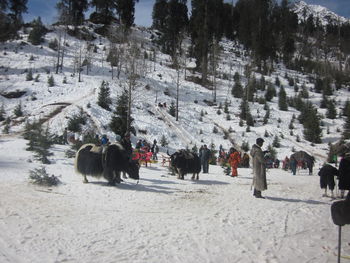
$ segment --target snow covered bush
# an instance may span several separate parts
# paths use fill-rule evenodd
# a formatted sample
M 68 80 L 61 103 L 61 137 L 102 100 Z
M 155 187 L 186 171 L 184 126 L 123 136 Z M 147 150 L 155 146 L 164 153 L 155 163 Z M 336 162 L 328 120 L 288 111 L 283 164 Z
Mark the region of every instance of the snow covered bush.
M 43 186 L 55 186 L 61 183 L 59 179 L 54 175 L 52 175 L 50 176 L 46 171 L 45 167 L 40 167 L 42 168 L 38 168 L 29 171 L 30 175 L 29 174 L 29 179 L 31 183 Z

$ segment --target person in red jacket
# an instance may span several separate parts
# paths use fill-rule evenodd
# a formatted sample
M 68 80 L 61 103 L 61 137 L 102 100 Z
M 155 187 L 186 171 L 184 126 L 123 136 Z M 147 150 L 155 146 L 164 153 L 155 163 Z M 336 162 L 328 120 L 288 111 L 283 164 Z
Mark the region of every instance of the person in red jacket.
M 238 164 L 240 163 L 241 159 L 240 153 L 235 149 L 232 147 L 230 150 L 229 159 L 228 161 L 232 169 L 232 177 L 234 177 L 238 176 L 237 167 L 238 169 Z

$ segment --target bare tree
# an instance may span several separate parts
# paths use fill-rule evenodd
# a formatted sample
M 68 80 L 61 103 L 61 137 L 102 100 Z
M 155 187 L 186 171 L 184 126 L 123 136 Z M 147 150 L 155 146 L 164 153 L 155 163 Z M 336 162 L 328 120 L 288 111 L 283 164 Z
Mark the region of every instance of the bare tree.
M 140 77 L 142 74 L 142 65 L 143 64 L 139 63 L 141 58 L 141 51 L 139 47 L 135 38 L 130 38 L 130 40 L 126 49 L 125 50 L 125 73 L 127 77 L 128 93 L 128 104 L 127 125 L 127 129 L 130 130 L 131 118 L 131 106 L 133 99 L 133 94 L 135 90 L 137 85 L 137 81 Z
M 213 92 L 212 91 L 213 97 L 213 102 L 216 102 L 217 88 L 216 77 L 217 79 L 217 71 L 219 59 L 220 52 L 219 45 L 218 41 L 214 39 L 212 45 L 210 55 L 210 65 L 212 74 Z

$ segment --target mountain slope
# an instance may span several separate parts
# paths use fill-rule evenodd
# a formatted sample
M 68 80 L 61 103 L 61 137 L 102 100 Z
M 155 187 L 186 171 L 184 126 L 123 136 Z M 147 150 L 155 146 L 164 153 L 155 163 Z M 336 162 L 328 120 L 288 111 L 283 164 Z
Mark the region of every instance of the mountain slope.
M 220 61 L 217 71 L 217 101 L 210 107 L 207 103 L 213 100 L 213 90 L 204 87 L 187 80 L 199 76 L 194 70 L 194 61 L 190 59 L 187 62 L 186 80 L 184 71 L 180 71 L 179 110 L 179 121 L 177 122 L 164 109 L 157 106 L 159 102 L 169 105 L 176 99 L 176 71 L 170 67 L 171 61 L 168 56 L 158 51 L 156 61 L 140 59 L 142 71 L 132 96 L 132 116 L 135 120 L 134 124 L 138 133 L 133 139 L 134 144 L 138 139 L 145 139 L 151 142 L 155 139 L 159 142 L 163 135 L 167 138 L 171 151 L 185 147 L 199 146 L 203 144 L 213 145 L 216 150 L 220 144 L 227 150 L 234 142 L 237 148 L 244 142 L 253 145 L 256 138 L 265 136 L 266 147 L 273 142 L 275 136 L 279 137 L 282 146 L 277 149 L 277 157 L 281 159 L 290 155 L 292 150 L 304 150 L 316 156 L 321 162 L 327 157 L 328 143 L 337 141 L 341 138 L 342 119 L 323 120 L 323 144 L 313 145 L 303 139 L 303 129 L 301 124 L 295 122 L 292 136 L 288 126 L 293 116 L 298 116 L 299 112 L 291 107 L 286 111 L 279 111 L 277 96 L 269 104 L 271 114 L 267 124 L 263 124 L 263 118 L 265 114 L 264 105 L 254 102 L 249 105 L 255 124 L 248 132 L 245 125 L 241 127 L 239 118 L 241 99 L 233 98 L 231 94 L 234 73 L 237 72 L 241 75 L 243 87 L 248 80 L 244 77 L 244 68 L 250 60 L 241 47 L 225 39 L 221 43 Z M 116 99 L 128 85 L 126 72 L 122 70 L 119 79 L 112 75 L 109 63 L 105 61 L 110 43 L 103 37 L 96 35 L 96 40 L 88 43 L 68 36 L 63 72 L 53 74 L 56 57 L 56 52 L 48 47 L 48 43 L 58 36 L 58 28 L 53 27 L 51 32 L 45 36 L 45 41 L 42 46 L 34 46 L 26 42 L 27 35 L 23 33 L 22 39 L 1 45 L 2 52 L 0 60 L 2 66 L 0 88 L 1 93 L 19 90 L 27 92 L 20 98 L 14 99 L 0 98 L 8 115 L 12 118 L 10 133 L 23 131 L 26 122 L 45 118 L 57 110 L 60 104 L 67 103 L 65 108 L 50 118 L 47 122 L 52 132 L 59 135 L 63 133 L 70 118 L 82 110 L 91 118 L 87 125 L 83 127 L 83 134 L 89 133 L 107 134 L 113 142 L 115 136 L 108 126 L 114 112 L 105 110 L 97 105 L 97 97 L 102 80 L 108 81 L 111 89 L 111 98 L 115 105 Z M 308 76 L 299 72 L 288 70 L 280 63 L 272 75 L 264 77 L 265 81 L 273 84 L 278 78 L 289 96 L 297 95 L 293 87 L 289 86 L 287 77 L 294 79 L 300 89 L 303 84 L 309 89 L 311 102 L 318 106 L 322 98 L 321 94 L 312 92 L 314 84 L 309 82 Z M 87 46 L 93 44 L 97 49 L 91 56 L 92 66 L 89 73 L 83 67 L 81 83 L 74 72 L 75 62 L 80 49 L 83 54 L 87 54 Z M 151 54 L 155 46 L 151 41 L 152 31 L 135 28 L 133 34 L 142 43 L 143 53 Z M 341 108 L 349 94 L 342 90 L 332 97 Z M 22 104 L 25 116 L 17 118 L 13 116 L 13 111 L 18 104 Z M 31 68 L 35 77 L 39 75 L 39 81 L 26 81 L 26 72 Z M 47 80 L 48 76 L 53 76 L 55 81 L 54 87 L 48 87 Z M 229 113 L 225 114 L 222 107 L 227 101 Z M 264 91 L 258 91 L 258 97 L 264 97 Z M 263 75 L 255 73 L 255 77 L 258 81 Z M 325 115 L 326 109 L 319 109 L 319 113 Z M 219 128 L 216 133 L 214 127 Z M 3 122 L 1 128 L 5 127 Z

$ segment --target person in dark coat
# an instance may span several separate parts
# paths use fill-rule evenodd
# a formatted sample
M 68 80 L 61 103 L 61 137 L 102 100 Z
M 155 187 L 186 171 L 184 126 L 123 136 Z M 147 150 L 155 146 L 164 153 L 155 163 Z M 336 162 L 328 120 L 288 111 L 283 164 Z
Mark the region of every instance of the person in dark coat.
M 209 165 L 210 153 L 211 155 L 209 148 L 208 150 L 207 145 L 204 144 L 203 147 L 202 146 L 199 153 L 199 157 L 201 161 L 202 167 L 203 174 L 204 173 L 208 173 Z
M 341 191 L 341 198 L 344 198 L 345 190 L 348 190 L 348 198 L 350 195 L 350 153 L 346 153 L 342 159 L 341 160 L 339 166 L 339 177 L 338 175 L 339 182 L 338 186 Z
M 334 197 L 334 193 L 333 192 L 335 185 L 335 183 L 334 176 L 338 176 L 338 169 L 329 164 L 324 164 L 322 168 L 320 170 L 318 174 L 320 177 L 320 185 L 321 189 L 325 189 L 323 196 L 328 196 L 327 193 L 327 186 L 331 192 L 331 197 Z
M 289 163 L 291 171 L 292 171 L 293 175 L 296 175 L 297 163 L 297 161 L 294 156 L 291 156 Z
M 127 154 L 129 159 L 133 158 L 132 157 L 132 153 L 133 151 L 130 138 L 130 133 L 126 132 L 124 136 L 120 142 L 120 143 L 123 147 L 125 150 Z M 123 178 L 127 178 L 125 172 L 123 172 Z

